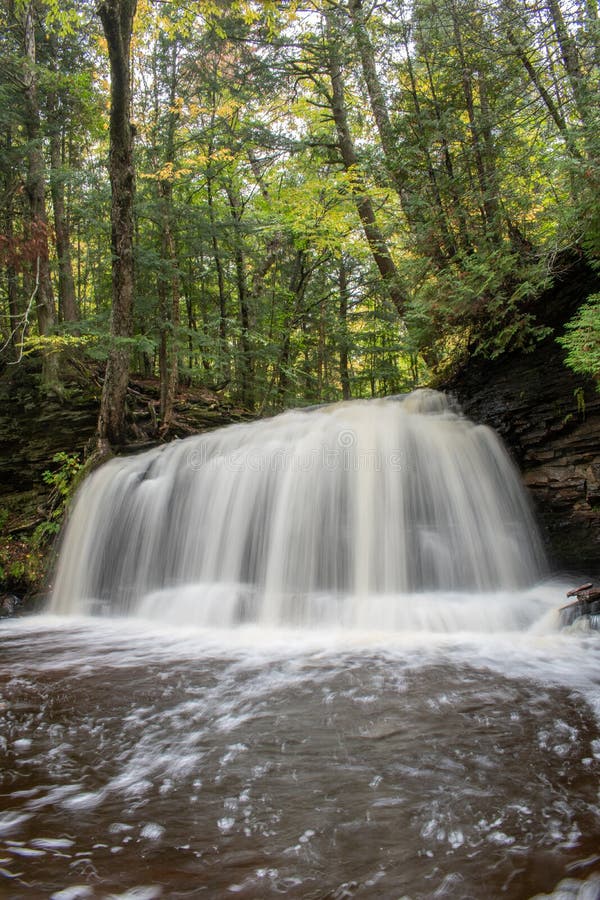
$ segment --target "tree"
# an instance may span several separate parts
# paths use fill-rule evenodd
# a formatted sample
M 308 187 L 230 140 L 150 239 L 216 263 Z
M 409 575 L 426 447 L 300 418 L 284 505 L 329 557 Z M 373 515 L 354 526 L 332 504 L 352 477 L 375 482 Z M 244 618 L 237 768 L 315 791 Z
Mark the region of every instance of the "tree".
M 76 322 L 78 317 L 72 262 L 71 237 L 65 197 L 65 181 L 66 161 L 65 154 L 66 128 L 75 126 L 66 114 L 66 102 L 65 91 L 60 89 L 59 81 L 61 62 L 57 35 L 51 34 L 48 41 L 50 49 L 53 78 L 54 82 L 49 90 L 47 99 L 50 154 L 50 178 L 56 250 L 58 265 L 58 301 L 59 315 L 63 322 Z
M 125 441 L 125 418 L 127 389 L 130 369 L 131 339 L 133 334 L 134 276 L 134 228 L 133 209 L 135 190 L 135 174 L 133 156 L 134 130 L 130 119 L 131 95 L 130 47 L 137 0 L 104 0 L 97 9 L 108 45 L 111 77 L 110 132 L 110 175 L 112 198 L 111 213 L 112 279 L 112 309 L 111 328 L 112 344 L 108 359 L 102 394 L 98 427 L 98 436 L 101 449 L 109 444 L 118 445 Z
M 401 317 L 406 309 L 407 297 L 401 286 L 399 274 L 388 248 L 385 238 L 378 224 L 372 202 L 362 176 L 359 160 L 349 126 L 342 69 L 339 51 L 339 36 L 332 13 L 326 13 L 326 20 L 326 65 L 331 84 L 329 100 L 337 134 L 340 153 L 345 170 L 352 175 L 353 191 L 357 209 L 373 258 L 393 302 Z
M 205 387 L 223 399 L 256 410 L 404 389 L 434 371 L 474 353 L 493 356 L 508 347 L 530 346 L 545 332 L 536 321 L 534 300 L 567 246 L 595 261 L 600 257 L 598 67 L 600 52 L 597 3 L 590 0 L 485 0 L 380 0 L 311 0 L 309 16 L 295 3 L 217 2 L 144 4 L 137 13 L 133 0 L 102 0 L 97 20 L 87 4 L 0 0 L 0 144 L 2 208 L 0 307 L 3 352 L 12 366 L 32 354 L 44 354 L 44 375 L 65 349 L 107 368 L 98 430 L 101 445 L 125 440 L 128 371 L 161 381 L 157 432 L 167 433 L 172 425 L 178 384 Z M 111 68 L 111 109 L 96 100 Z M 135 167 L 131 118 L 136 122 Z M 110 180 L 102 166 L 109 155 Z
M 24 119 L 28 145 L 28 164 L 26 188 L 29 205 L 29 238 L 36 248 L 34 268 L 32 275 L 33 286 L 30 300 L 35 300 L 40 337 L 46 338 L 51 334 L 55 321 L 54 295 L 51 277 L 48 232 L 48 220 L 46 208 L 46 181 L 45 162 L 41 143 L 40 110 L 38 94 L 36 37 L 35 30 L 35 0 L 29 0 L 24 7 L 22 17 L 24 57 L 23 67 Z M 43 382 L 48 389 L 59 390 L 58 355 L 45 345 L 42 350 L 43 360 Z

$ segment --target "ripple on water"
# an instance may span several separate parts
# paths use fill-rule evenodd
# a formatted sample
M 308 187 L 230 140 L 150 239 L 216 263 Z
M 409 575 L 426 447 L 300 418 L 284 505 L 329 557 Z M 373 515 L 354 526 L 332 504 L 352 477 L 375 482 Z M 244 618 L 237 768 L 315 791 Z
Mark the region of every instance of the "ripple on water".
M 5 790 L 0 797 L 0 875 L 16 896 L 156 898 L 208 888 L 215 896 L 274 897 L 283 892 L 296 897 L 408 897 L 419 900 L 436 896 L 504 897 L 515 900 L 539 894 L 559 898 L 567 875 L 583 891 L 592 891 L 599 866 L 600 822 L 597 788 L 600 758 L 599 727 L 584 699 L 594 702 L 600 659 L 597 645 L 555 636 L 419 639 L 327 646 L 320 636 L 244 644 L 210 634 L 158 634 L 141 626 L 79 623 L 52 629 L 30 622 L 9 628 L 0 666 L 0 723 L 7 740 L 0 753 Z M 27 678 L 14 675 L 38 637 L 42 648 L 27 659 Z

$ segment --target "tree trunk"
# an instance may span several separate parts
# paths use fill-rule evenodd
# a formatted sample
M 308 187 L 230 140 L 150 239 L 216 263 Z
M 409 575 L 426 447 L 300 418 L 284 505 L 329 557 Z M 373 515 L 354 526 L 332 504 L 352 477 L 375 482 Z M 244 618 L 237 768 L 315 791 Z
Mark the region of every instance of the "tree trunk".
M 50 152 L 51 190 L 59 281 L 58 300 L 60 318 L 66 322 L 73 322 L 78 319 L 78 315 L 72 266 L 70 232 L 66 209 L 63 170 L 64 163 L 62 145 L 63 138 L 62 133 L 59 98 L 54 92 L 50 95 L 48 103 L 50 120 Z
M 529 76 L 531 82 L 539 95 L 571 154 L 577 158 L 581 156 L 574 144 L 570 135 L 565 118 L 544 84 L 541 76 L 535 68 L 525 49 L 513 30 L 509 26 L 506 31 L 507 38 L 519 60 Z
M 265 278 L 277 260 L 281 252 L 284 241 L 282 233 L 278 231 L 269 239 L 263 255 L 263 259 L 256 267 L 252 275 L 251 292 L 252 299 L 257 299 L 263 289 Z M 267 201 L 271 200 L 270 192 L 263 179 L 259 164 L 252 150 L 248 150 L 248 156 L 250 165 L 260 191 L 262 195 Z
M 244 250 L 242 242 L 241 227 L 242 207 L 239 196 L 230 184 L 227 188 L 227 193 L 232 214 L 234 229 L 234 255 L 241 330 L 241 349 L 242 363 L 240 375 L 241 401 L 246 409 L 253 410 L 255 401 L 254 392 L 254 373 L 251 342 L 250 340 L 251 318 L 245 268 Z
M 591 53 L 593 62 L 596 69 L 600 69 L 600 21 L 598 4 L 598 0 L 586 0 L 585 5 L 586 16 L 585 17 L 585 31 L 588 44 L 591 48 Z
M 227 330 L 227 300 L 223 267 L 220 248 L 216 230 L 216 219 L 214 209 L 213 178 L 209 166 L 207 173 L 207 198 L 211 236 L 211 240 L 217 278 L 219 301 L 219 334 L 221 345 L 221 353 L 226 354 Z
M 112 199 L 111 207 L 112 283 L 112 311 L 111 330 L 112 344 L 106 369 L 98 426 L 99 447 L 104 450 L 109 444 L 118 445 L 125 441 L 125 425 L 126 399 L 131 359 L 130 340 L 133 334 L 134 272 L 134 224 L 133 209 L 135 190 L 135 176 L 133 156 L 133 142 L 134 134 L 130 118 L 131 93 L 130 84 L 130 45 L 137 0 L 103 0 L 98 9 L 109 51 L 111 80 L 110 129 L 110 175 Z
M 348 331 L 347 320 L 348 300 L 349 294 L 347 272 L 343 253 L 340 258 L 338 274 L 339 296 L 339 365 L 343 399 L 347 400 L 351 399 L 350 379 L 349 375 L 348 354 Z
M 558 0 L 548 0 L 548 6 L 563 62 L 571 86 L 574 102 L 581 122 L 586 124 L 589 117 L 589 108 L 587 86 L 580 63 L 577 45 L 564 19 Z
M 159 358 L 160 384 L 160 430 L 163 435 L 170 429 L 173 423 L 175 398 L 178 382 L 177 329 L 179 325 L 179 312 L 180 286 L 173 227 L 172 185 L 170 181 L 159 182 L 159 190 L 163 204 L 161 238 L 161 254 L 164 270 L 158 278 L 158 291 L 161 314 Z
M 466 58 L 462 36 L 460 15 L 453 0 L 450 5 L 456 49 L 461 70 L 463 91 L 468 119 L 471 138 L 471 145 L 475 162 L 475 167 L 481 200 L 481 212 L 486 233 L 494 243 L 499 243 L 499 210 L 497 194 L 487 166 L 492 164 L 486 157 L 480 122 L 475 109 L 475 95 L 473 71 Z
M 31 297 L 35 299 L 39 333 L 42 338 L 51 334 L 55 321 L 55 310 L 50 268 L 47 215 L 45 197 L 46 181 L 45 166 L 41 142 L 40 115 L 38 97 L 36 69 L 36 45 L 34 13 L 34 1 L 30 0 L 24 8 L 24 45 L 25 53 L 24 76 L 24 102 L 25 123 L 28 145 L 28 166 L 26 187 L 30 216 L 29 227 L 31 239 L 36 248 L 33 279 L 34 284 Z M 43 381 L 46 388 L 59 389 L 58 355 L 47 348 L 43 348 Z
M 451 200 L 451 207 L 456 218 L 457 226 L 454 231 L 457 246 L 471 254 L 473 248 L 473 244 L 468 225 L 468 217 L 464 212 L 462 202 L 456 187 L 454 165 L 453 159 L 445 129 L 443 107 L 438 98 L 430 57 L 426 49 L 421 28 L 419 28 L 420 34 L 420 41 L 423 45 L 423 59 L 427 73 L 427 79 L 433 105 L 433 110 L 442 148 L 444 168 L 446 172 Z
M 398 157 L 396 146 L 396 140 L 391 122 L 383 89 L 378 74 L 375 59 L 375 53 L 368 33 L 363 10 L 362 0 L 349 0 L 348 7 L 353 27 L 354 38 L 360 55 L 362 71 L 366 86 L 373 115 L 390 175 L 395 188 L 400 198 L 404 199 L 405 192 L 408 176 Z
M 161 315 L 159 358 L 160 384 L 160 433 L 165 435 L 173 425 L 175 397 L 179 380 L 178 371 L 177 333 L 179 322 L 180 282 L 174 232 L 173 189 L 172 179 L 168 176 L 158 182 L 161 227 L 160 250 L 162 269 L 158 281 L 158 290 Z M 168 71 L 169 106 L 167 115 L 164 162 L 168 166 L 175 162 L 175 139 L 178 116 L 176 106 L 178 63 L 178 42 L 174 38 L 169 48 Z M 159 115 L 157 98 L 157 128 Z
M 8 311 L 8 336 L 2 341 L 3 349 L 11 348 L 10 352 L 15 360 L 19 358 L 23 337 L 23 314 L 20 310 L 19 303 L 17 273 L 12 258 L 12 249 L 14 245 L 14 197 L 17 186 L 14 172 L 7 166 L 4 176 L 3 185 L 4 196 L 6 199 L 4 207 L 4 234 L 6 241 L 6 255 L 5 266 L 6 288 Z M 6 157 L 10 159 L 12 147 L 12 128 L 8 123 L 5 138 Z
M 423 122 L 423 114 L 409 45 L 407 40 L 405 43 L 407 66 L 416 118 L 416 124 L 421 152 L 426 163 L 428 178 L 437 213 L 436 217 L 441 234 L 441 240 L 435 240 L 432 251 L 427 252 L 427 247 L 423 240 L 419 242 L 423 252 L 432 257 L 438 265 L 443 265 L 446 260 L 456 255 L 457 249 L 445 211 L 435 170 L 424 131 Z
M 399 314 L 404 315 L 408 299 L 401 287 L 397 270 L 390 254 L 384 237 L 378 226 L 373 206 L 360 171 L 359 163 L 349 127 L 345 99 L 345 92 L 335 33 L 328 18 L 328 29 L 329 33 L 327 66 L 332 88 L 331 108 L 338 138 L 340 152 L 345 170 L 353 173 L 354 197 L 358 213 L 369 248 L 387 290 Z

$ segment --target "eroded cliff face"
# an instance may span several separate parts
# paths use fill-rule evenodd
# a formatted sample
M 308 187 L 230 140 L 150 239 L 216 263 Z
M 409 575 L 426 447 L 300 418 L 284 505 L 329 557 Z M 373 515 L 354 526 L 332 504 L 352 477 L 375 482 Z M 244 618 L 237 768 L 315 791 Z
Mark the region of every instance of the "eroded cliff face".
M 545 537 L 549 558 L 553 569 L 600 576 L 600 395 L 593 381 L 577 375 L 563 365 L 564 354 L 555 339 L 585 297 L 600 289 L 600 280 L 583 265 L 574 265 L 540 300 L 537 320 L 554 328 L 554 335 L 541 343 L 530 353 L 511 353 L 492 361 L 474 361 L 443 387 L 457 397 L 466 415 L 497 430 L 506 442 L 529 490 Z

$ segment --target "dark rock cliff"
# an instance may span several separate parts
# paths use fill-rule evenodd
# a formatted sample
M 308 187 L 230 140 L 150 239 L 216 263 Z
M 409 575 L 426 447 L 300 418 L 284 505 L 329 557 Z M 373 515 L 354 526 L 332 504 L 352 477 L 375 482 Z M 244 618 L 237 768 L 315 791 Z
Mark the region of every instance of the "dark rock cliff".
M 92 384 L 87 386 L 71 381 L 67 397 L 61 399 L 42 395 L 39 388 L 39 374 L 35 365 L 27 364 L 7 372 L 0 380 L 0 496 L 23 494 L 30 491 L 44 493 L 44 485 L 41 476 L 43 471 L 52 467 L 52 456 L 62 450 L 72 454 L 82 452 L 95 433 L 99 393 Z
M 80 456 L 94 447 L 101 388 L 100 374 L 91 367 L 86 371 L 82 364 L 75 368 L 73 362 L 63 364 L 64 393 L 62 397 L 46 396 L 40 389 L 40 361 L 27 360 L 13 370 L 6 369 L 0 380 L 0 506 L 7 495 L 44 494 L 47 490 L 42 479 L 43 470 L 52 469 L 52 456 L 61 451 Z M 250 414 L 225 403 L 206 389 L 190 389 L 179 391 L 175 406 L 176 422 L 170 437 L 180 437 L 250 418 Z M 129 444 L 120 452 L 135 452 L 159 442 L 157 419 L 159 403 L 159 386 L 156 379 L 145 380 L 133 378 L 129 387 L 128 402 Z
M 530 492 L 545 537 L 550 562 L 554 569 L 600 575 L 600 394 L 592 381 L 576 374 L 563 364 L 564 353 L 555 340 L 581 303 L 589 294 L 600 290 L 600 279 L 582 263 L 574 263 L 540 299 L 536 309 L 538 321 L 554 328 L 554 334 L 542 342 L 530 353 L 509 353 L 492 361 L 473 360 L 457 375 L 442 386 L 457 397 L 466 415 L 497 430 L 508 446 Z

